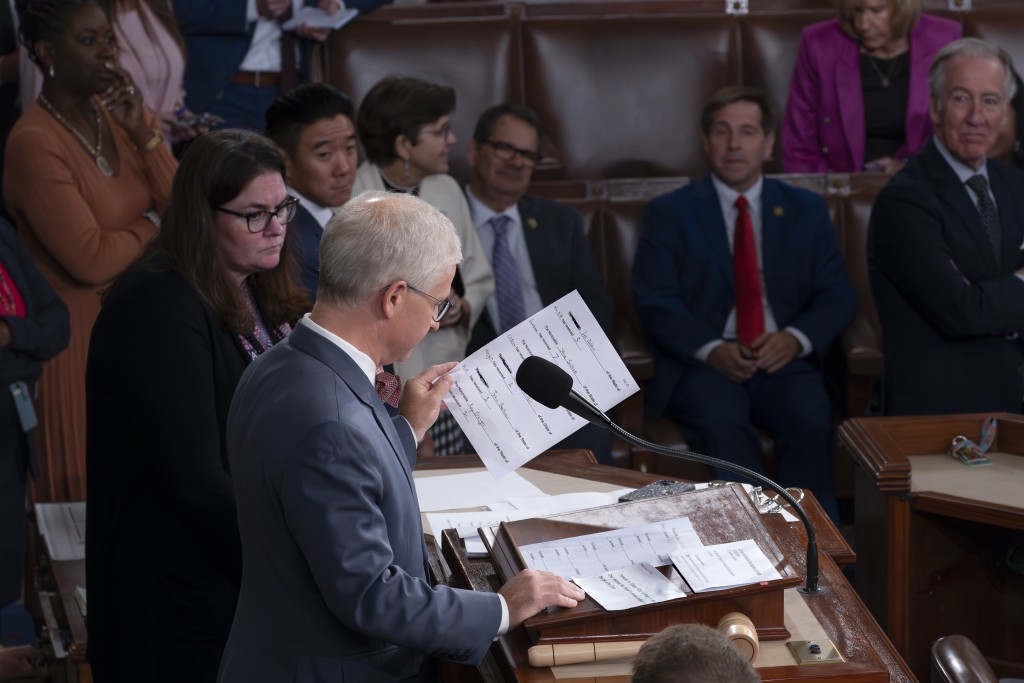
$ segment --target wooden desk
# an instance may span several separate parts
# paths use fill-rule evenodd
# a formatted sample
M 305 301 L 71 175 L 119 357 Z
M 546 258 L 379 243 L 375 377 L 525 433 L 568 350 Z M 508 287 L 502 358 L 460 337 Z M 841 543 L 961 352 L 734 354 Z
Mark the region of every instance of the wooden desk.
M 851 550 L 811 495 L 805 498 L 805 509 L 815 525 L 819 541 L 822 594 L 801 597 L 828 637 L 834 641 L 848 662 L 844 664 L 800 667 L 796 665 L 764 667 L 757 670 L 764 681 L 820 681 L 848 678 L 865 683 L 872 681 L 912 682 L 916 680 L 845 578 L 837 563 L 846 564 L 856 559 Z M 530 644 L 525 629 L 519 628 L 499 639 L 481 668 L 485 681 L 498 680 L 513 683 L 550 683 L 563 680 L 555 677 L 550 668 L 533 668 L 526 661 L 526 650 Z M 597 465 L 591 455 L 581 452 L 564 452 L 535 458 L 526 468 L 621 486 L 639 487 L 662 477 L 619 468 Z M 780 547 L 801 574 L 805 568 L 805 533 L 800 523 L 787 523 L 778 515 L 765 515 L 765 520 Z M 446 457 L 421 465 L 424 470 L 480 467 L 479 459 L 467 456 Z M 473 586 L 479 589 L 495 588 L 494 572 L 488 561 L 471 562 Z M 628 683 L 629 675 L 605 675 L 583 679 L 592 683 Z M 448 578 L 447 566 L 435 557 L 430 560 L 435 573 L 445 582 Z
M 859 593 L 918 677 L 928 678 L 930 644 L 941 635 L 958 634 L 969 636 L 990 661 L 998 675 L 1024 675 L 1024 577 L 1006 566 L 1007 549 L 1024 541 L 1024 457 L 1024 416 L 999 414 L 997 439 L 992 450 L 1002 454 L 992 469 L 964 467 L 944 455 L 955 435 L 962 434 L 977 441 L 984 414 L 898 418 L 857 418 L 840 426 L 840 437 L 856 463 L 856 529 L 858 552 L 856 579 Z

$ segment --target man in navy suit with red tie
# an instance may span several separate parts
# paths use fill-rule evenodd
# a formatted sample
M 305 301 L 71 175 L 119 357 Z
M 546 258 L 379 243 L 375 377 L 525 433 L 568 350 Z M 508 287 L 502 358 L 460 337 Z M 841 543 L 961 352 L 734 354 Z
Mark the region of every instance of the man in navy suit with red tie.
M 761 165 L 774 146 L 776 117 L 763 92 L 731 86 L 716 93 L 702 114 L 703 145 L 713 172 L 704 179 L 651 201 L 646 208 L 632 276 L 633 299 L 656 363 L 655 377 L 646 387 L 646 409 L 650 417 L 665 415 L 680 425 L 691 448 L 763 473 L 759 428 L 773 437 L 780 460 L 776 480 L 783 485 L 809 488 L 834 518 L 836 513 L 832 467 L 834 440 L 831 409 L 818 359 L 853 316 L 856 300 L 824 201 L 819 195 L 762 177 Z M 736 475 L 723 472 L 719 475 L 735 481 Z

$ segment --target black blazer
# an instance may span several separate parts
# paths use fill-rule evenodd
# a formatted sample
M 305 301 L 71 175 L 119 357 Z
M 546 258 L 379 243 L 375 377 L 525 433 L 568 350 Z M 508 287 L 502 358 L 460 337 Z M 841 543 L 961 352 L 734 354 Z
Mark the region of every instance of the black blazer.
M 517 205 L 523 225 L 524 236 L 542 302 L 545 307 L 576 289 L 584 300 L 607 335 L 611 336 L 613 320 L 613 305 L 590 249 L 583 228 L 581 215 L 573 207 L 545 198 L 524 196 Z M 495 325 L 486 310 L 478 317 L 467 346 L 467 356 L 497 337 Z
M 323 232 L 323 228 L 312 215 L 300 204 L 297 208 L 295 220 L 289 228 L 289 238 L 293 240 L 291 245 L 292 253 L 297 254 L 297 260 L 300 266 L 300 277 L 301 283 L 308 295 L 311 302 L 316 302 L 320 263 L 319 258 L 319 247 Z
M 43 362 L 55 356 L 67 346 L 69 339 L 69 318 L 66 306 L 35 267 L 30 256 L 20 244 L 12 226 L 0 217 L 0 261 L 23 299 L 26 311 L 25 318 L 4 315 L 1 319 L 10 327 L 12 339 L 8 346 L 0 348 L 0 546 L 4 549 L 3 560 L 0 564 L 0 606 L 8 605 L 21 595 L 26 531 L 25 505 L 25 480 L 28 472 L 39 473 L 34 451 L 34 432 L 24 433 L 8 386 L 13 382 L 24 381 L 31 387 L 40 375 Z
M 1024 329 L 1024 284 L 1013 272 L 1024 265 L 1024 173 L 990 160 L 987 167 L 1003 230 L 1001 252 L 997 261 L 968 192 L 932 141 L 883 187 L 873 206 L 868 236 L 869 278 L 883 334 L 885 366 L 885 412 L 895 415 L 1004 411 L 1020 412 L 1024 385 L 1020 372 L 1024 354 L 1017 330 Z
M 89 658 L 99 681 L 154 681 L 170 639 L 195 642 L 198 647 L 224 647 L 233 617 L 241 575 L 241 556 L 233 490 L 226 463 L 225 425 L 231 398 L 248 360 L 234 334 L 225 331 L 193 288 L 174 271 L 156 272 L 135 267 L 120 279 L 106 299 L 93 330 L 87 367 L 87 580 L 89 592 Z M 195 671 L 191 681 L 215 680 L 216 663 L 211 671 Z M 190 656 L 185 647 L 173 655 L 181 661 Z

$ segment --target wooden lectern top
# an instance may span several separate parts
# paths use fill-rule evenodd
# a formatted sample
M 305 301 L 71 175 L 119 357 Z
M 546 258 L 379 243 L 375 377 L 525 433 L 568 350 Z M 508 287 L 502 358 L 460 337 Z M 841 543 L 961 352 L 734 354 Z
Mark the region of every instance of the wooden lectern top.
M 784 624 L 783 590 L 801 582 L 791 563 L 781 551 L 761 520 L 761 515 L 739 485 L 712 488 L 676 495 L 616 504 L 587 510 L 501 524 L 497 533 L 482 532 L 497 574 L 504 584 L 527 566 L 519 550 L 520 546 L 679 518 L 687 517 L 703 543 L 709 545 L 753 539 L 783 578 L 774 581 L 694 594 L 673 566 L 662 567 L 660 571 L 686 593 L 686 597 L 620 611 L 608 611 L 589 597 L 573 608 L 554 608 L 526 620 L 524 624 L 536 637 L 538 643 L 561 642 L 610 641 L 650 636 L 675 622 L 699 622 L 714 627 L 723 615 L 739 610 L 752 619 L 762 640 L 787 639 L 790 635 Z

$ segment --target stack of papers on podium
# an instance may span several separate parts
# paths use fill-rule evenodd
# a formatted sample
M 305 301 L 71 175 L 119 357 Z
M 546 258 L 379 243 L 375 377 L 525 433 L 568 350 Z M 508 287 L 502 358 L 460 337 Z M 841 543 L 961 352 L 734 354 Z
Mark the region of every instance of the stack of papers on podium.
M 694 592 L 709 591 L 776 580 L 783 578 L 752 539 L 734 542 L 686 549 L 672 555 L 672 561 Z
M 282 29 L 286 31 L 295 31 L 300 25 L 305 24 L 312 28 L 318 28 L 337 29 L 351 21 L 358 15 L 358 11 L 354 9 L 346 9 L 342 3 L 341 8 L 331 15 L 315 6 L 304 6 L 282 25 Z

